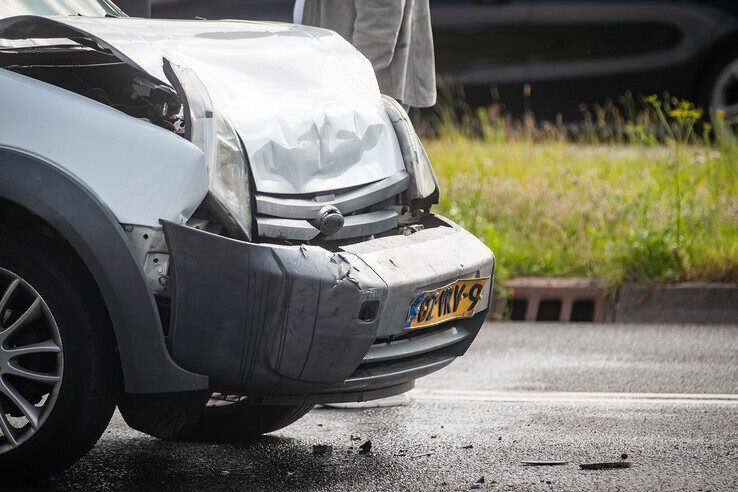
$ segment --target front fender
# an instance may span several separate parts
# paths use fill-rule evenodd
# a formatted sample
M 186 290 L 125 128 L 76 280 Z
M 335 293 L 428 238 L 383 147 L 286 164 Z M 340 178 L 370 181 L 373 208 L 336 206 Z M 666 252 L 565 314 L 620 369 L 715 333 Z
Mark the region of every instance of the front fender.
M 160 393 L 201 390 L 208 388 L 208 378 L 182 369 L 172 360 L 167 350 L 156 305 L 141 267 L 137 261 L 122 228 L 113 214 L 90 189 L 70 174 L 49 162 L 8 148 L 0 147 L 0 197 L 25 208 L 51 225 L 75 250 L 87 266 L 98 286 L 107 307 L 114 329 L 121 361 L 126 391 L 130 393 Z

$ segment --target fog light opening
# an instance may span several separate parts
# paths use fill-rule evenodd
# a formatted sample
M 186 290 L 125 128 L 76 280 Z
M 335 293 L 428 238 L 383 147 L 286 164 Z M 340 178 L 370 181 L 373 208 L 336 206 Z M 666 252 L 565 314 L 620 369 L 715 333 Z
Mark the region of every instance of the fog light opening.
M 359 312 L 358 319 L 363 322 L 371 322 L 375 320 L 378 313 L 379 307 L 379 301 L 374 300 L 372 301 L 365 301 L 362 305 Z

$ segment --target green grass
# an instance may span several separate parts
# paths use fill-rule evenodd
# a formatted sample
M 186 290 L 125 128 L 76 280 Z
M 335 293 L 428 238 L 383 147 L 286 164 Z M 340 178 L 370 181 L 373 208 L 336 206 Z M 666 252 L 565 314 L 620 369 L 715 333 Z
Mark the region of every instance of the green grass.
M 493 131 L 473 138 L 448 129 L 425 143 L 439 179 L 442 191 L 440 211 L 467 228 L 483 240 L 497 254 L 497 280 L 529 275 L 598 277 L 617 283 L 626 280 L 665 282 L 692 280 L 738 281 L 738 147 L 731 136 L 716 143 L 690 136 L 687 143 L 669 139 L 659 143 L 617 142 L 574 143 L 558 137 L 547 138 L 532 134 L 514 138 Z

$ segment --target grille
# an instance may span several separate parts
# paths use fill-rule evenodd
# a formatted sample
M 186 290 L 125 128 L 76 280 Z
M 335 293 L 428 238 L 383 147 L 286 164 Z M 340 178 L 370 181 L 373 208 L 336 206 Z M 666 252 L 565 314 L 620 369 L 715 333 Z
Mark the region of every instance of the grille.
M 335 193 L 304 197 L 283 196 L 256 194 L 256 223 L 259 236 L 263 238 L 296 241 L 310 241 L 316 239 L 330 241 L 370 236 L 388 231 L 398 226 L 398 212 L 391 207 L 397 203 L 396 197 L 408 188 L 410 177 L 406 171 L 401 171 L 385 179 L 356 189 Z M 321 213 L 327 208 L 334 208 L 344 216 L 344 225 L 335 233 L 326 237 L 317 226 Z

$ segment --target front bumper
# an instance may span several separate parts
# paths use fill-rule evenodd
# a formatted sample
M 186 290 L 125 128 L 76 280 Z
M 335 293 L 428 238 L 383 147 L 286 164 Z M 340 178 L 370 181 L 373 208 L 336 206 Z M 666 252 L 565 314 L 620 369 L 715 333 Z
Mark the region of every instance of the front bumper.
M 185 369 L 209 376 L 213 390 L 247 395 L 265 403 L 361 401 L 399 393 L 411 388 L 415 379 L 444 367 L 466 351 L 483 323 L 487 310 L 485 302 L 474 316 L 415 331 L 403 330 L 410 303 L 423 291 L 441 287 L 458 278 L 493 277 L 494 255 L 477 238 L 444 218 L 431 217 L 436 226 L 408 236 L 389 236 L 344 246 L 333 252 L 314 246 L 287 246 L 241 242 L 172 223 L 163 224 L 171 255 L 172 316 L 168 340 L 173 359 Z M 490 299 L 491 281 L 486 285 L 483 299 Z

